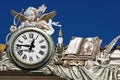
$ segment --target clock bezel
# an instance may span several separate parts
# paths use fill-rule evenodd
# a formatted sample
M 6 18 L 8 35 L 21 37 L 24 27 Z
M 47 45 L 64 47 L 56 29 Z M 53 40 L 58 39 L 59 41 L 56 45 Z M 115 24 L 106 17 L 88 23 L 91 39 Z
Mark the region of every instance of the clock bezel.
M 41 68 L 48 64 L 51 60 L 54 54 L 54 43 L 50 35 L 47 34 L 42 30 L 36 27 L 24 27 L 22 28 L 21 28 L 14 32 L 11 36 L 9 42 L 9 48 L 8 49 L 9 55 L 12 61 L 18 66 L 25 69 L 32 69 Z M 26 32 L 30 32 L 31 31 L 36 32 L 41 34 L 46 40 L 48 44 L 48 53 L 47 54 L 42 61 L 41 61 L 36 64 L 31 64 L 33 65 L 27 64 L 26 64 L 20 61 L 16 58 L 14 54 L 15 54 L 14 51 L 14 46 L 13 48 L 14 44 L 14 43 L 18 36 L 19 36 L 23 33 Z

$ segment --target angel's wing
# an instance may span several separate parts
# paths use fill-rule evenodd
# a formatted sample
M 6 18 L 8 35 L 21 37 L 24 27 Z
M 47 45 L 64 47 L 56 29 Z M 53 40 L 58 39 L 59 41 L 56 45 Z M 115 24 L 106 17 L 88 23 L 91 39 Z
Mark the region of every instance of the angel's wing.
M 11 10 L 11 13 L 13 16 L 14 17 L 20 21 L 21 22 L 28 20 L 27 19 L 23 14 L 19 13 L 14 10 Z
M 44 14 L 40 17 L 40 20 L 50 21 L 48 20 L 51 19 L 56 15 L 56 11 L 52 11 L 52 12 Z

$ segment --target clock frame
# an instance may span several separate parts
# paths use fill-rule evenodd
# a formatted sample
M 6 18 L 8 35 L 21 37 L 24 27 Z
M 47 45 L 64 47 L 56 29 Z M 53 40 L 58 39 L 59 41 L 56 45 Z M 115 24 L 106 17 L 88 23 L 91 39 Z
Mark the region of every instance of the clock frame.
M 8 50 L 7 51 L 10 58 L 16 65 L 24 69 L 28 69 L 28 70 L 32 69 L 41 68 L 48 64 L 51 60 L 54 54 L 54 43 L 50 35 L 47 34 L 42 30 L 36 27 L 25 27 L 21 28 L 15 31 L 11 36 L 8 43 Z M 44 56 L 42 60 L 41 60 L 37 63 L 33 64 L 35 63 L 31 64 L 27 64 L 23 61 L 24 62 L 20 61 L 15 55 L 18 53 L 15 53 L 14 48 L 14 46 L 15 42 L 20 35 L 25 33 L 26 32 L 34 32 L 39 34 L 43 36 L 47 42 L 48 44 L 48 45 L 47 49 L 48 47 L 47 51 L 48 50 L 46 54 L 45 52 L 46 56 Z

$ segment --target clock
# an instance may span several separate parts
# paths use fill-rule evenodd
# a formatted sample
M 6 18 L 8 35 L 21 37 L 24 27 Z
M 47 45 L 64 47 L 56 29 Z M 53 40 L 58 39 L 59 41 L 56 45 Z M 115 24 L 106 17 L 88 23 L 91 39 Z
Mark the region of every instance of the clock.
M 52 38 L 42 30 L 36 27 L 24 27 L 22 28 L 21 28 L 14 32 L 10 38 L 8 44 L 8 54 L 13 62 L 18 66 L 25 69 L 32 69 L 41 68 L 48 64 L 52 58 L 52 57 L 54 53 L 54 44 Z

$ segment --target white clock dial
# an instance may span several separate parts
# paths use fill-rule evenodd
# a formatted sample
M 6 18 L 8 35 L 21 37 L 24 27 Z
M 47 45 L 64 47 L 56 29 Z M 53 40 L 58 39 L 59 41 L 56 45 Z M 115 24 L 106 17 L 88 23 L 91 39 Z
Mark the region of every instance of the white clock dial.
M 18 60 L 26 64 L 32 65 L 35 64 L 39 63 L 39 61 L 42 61 L 46 56 L 48 52 L 48 43 L 44 37 L 40 34 L 36 32 L 26 32 L 20 35 L 19 36 L 15 41 L 14 44 L 14 53 L 17 53 L 15 54 L 14 54 Z
M 22 28 L 18 30 L 14 33 L 13 34 L 10 39 L 9 42 L 9 47 L 7 51 L 8 51 L 9 55 L 15 64 L 22 68 L 29 69 L 35 69 L 40 67 L 41 68 L 47 64 L 48 64 L 48 63 L 52 58 L 54 50 L 54 47 L 53 42 L 50 36 L 45 33 L 44 31 L 39 29 L 35 27 L 25 27 L 23 28 Z

